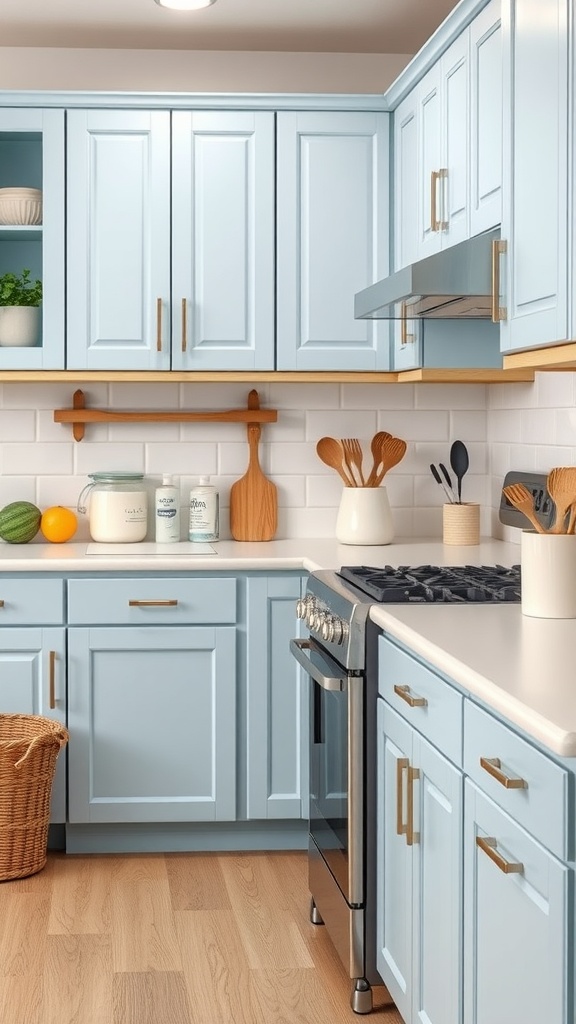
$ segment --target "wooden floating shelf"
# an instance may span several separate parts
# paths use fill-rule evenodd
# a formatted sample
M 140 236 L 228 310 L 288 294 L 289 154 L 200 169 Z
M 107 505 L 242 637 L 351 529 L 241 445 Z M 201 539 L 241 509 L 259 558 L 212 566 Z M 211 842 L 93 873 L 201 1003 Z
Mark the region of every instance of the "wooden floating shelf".
M 84 392 L 80 389 L 74 392 L 72 408 L 54 410 L 54 422 L 72 424 L 74 440 L 79 441 L 84 439 L 86 423 L 149 422 L 236 422 L 246 424 L 247 428 L 252 424 L 257 424 L 277 421 L 277 410 L 267 409 L 260 409 L 258 392 L 254 389 L 250 390 L 246 409 L 198 411 L 181 410 L 169 411 L 118 411 L 106 409 L 86 408 Z
M 443 383 L 490 383 L 527 382 L 533 381 L 535 369 L 546 369 L 528 361 L 521 366 L 508 366 L 506 356 L 504 369 L 494 368 L 423 368 L 399 371 L 101 371 L 43 370 L 0 370 L 0 382 L 48 382 L 93 383 L 136 382 L 177 384 L 182 383 L 215 383 L 244 382 L 251 384 L 258 383 L 335 383 L 339 384 L 356 383 L 387 384 L 420 382 Z

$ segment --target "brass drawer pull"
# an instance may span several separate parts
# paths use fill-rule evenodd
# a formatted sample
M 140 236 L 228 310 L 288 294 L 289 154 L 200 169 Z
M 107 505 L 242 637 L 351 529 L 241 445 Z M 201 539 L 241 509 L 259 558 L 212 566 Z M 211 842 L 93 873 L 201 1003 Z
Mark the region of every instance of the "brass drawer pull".
M 522 874 L 524 871 L 523 863 L 507 861 L 497 850 L 497 840 L 493 837 L 486 837 L 476 836 L 476 845 L 491 859 L 502 872 L 506 874 L 513 873 L 518 873 Z
M 182 323 L 181 346 L 181 350 L 184 354 L 186 352 L 187 336 L 187 302 L 186 298 L 182 298 L 181 305 L 181 319 Z
M 5 604 L 4 599 L 0 599 L 0 608 L 3 608 Z
M 408 783 L 407 790 L 407 817 L 406 840 L 407 845 L 411 846 L 415 843 L 419 842 L 420 837 L 419 833 L 414 831 L 414 798 L 413 787 L 414 781 L 418 780 L 420 776 L 420 770 L 409 766 L 407 779 Z
M 404 769 L 409 769 L 409 760 L 406 758 L 398 758 L 396 762 L 396 797 L 397 801 L 396 816 L 396 831 L 398 835 L 403 835 L 407 833 L 407 826 L 403 821 L 403 787 L 402 782 Z
M 129 607 L 174 607 L 178 605 L 178 600 L 174 599 L 160 600 L 135 600 L 128 600 Z
M 426 698 L 413 696 L 410 692 L 410 687 L 406 685 L 394 685 L 394 693 L 396 694 L 411 707 L 422 707 L 427 706 L 428 702 Z
M 156 331 L 157 335 L 156 342 L 157 353 L 162 351 L 162 298 L 157 298 L 156 315 Z
M 513 777 L 507 776 L 502 770 L 500 758 L 492 758 L 480 757 L 480 766 L 497 781 L 507 789 L 513 789 L 528 788 L 528 784 L 522 777 Z
M 439 176 L 439 171 L 431 171 L 431 178 L 430 209 L 430 231 L 434 233 L 438 232 L 440 228 L 440 223 L 437 216 L 437 188 Z
M 448 220 L 444 219 L 445 213 L 445 209 L 447 206 L 447 192 L 448 168 L 442 168 L 437 172 L 438 176 L 438 180 L 444 184 L 442 184 L 441 205 L 441 219 L 437 222 L 439 231 L 447 231 L 449 227 Z
M 507 242 L 504 240 L 496 240 L 492 242 L 492 322 L 497 323 L 507 320 L 507 311 L 506 307 L 500 305 L 500 295 L 501 291 L 500 276 L 500 257 L 507 252 Z
M 56 706 L 55 691 L 55 669 L 56 653 L 54 650 L 50 650 L 49 655 L 49 708 L 53 710 Z

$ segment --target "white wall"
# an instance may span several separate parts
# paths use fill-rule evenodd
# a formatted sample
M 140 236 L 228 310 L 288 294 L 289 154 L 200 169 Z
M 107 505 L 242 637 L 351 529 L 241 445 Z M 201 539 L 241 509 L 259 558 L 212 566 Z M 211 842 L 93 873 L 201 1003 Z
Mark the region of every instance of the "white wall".
M 120 50 L 49 48 L 22 48 L 0 47 L 0 89 L 27 90 L 73 90 L 210 92 L 383 93 L 410 60 L 412 55 L 220 51 Z

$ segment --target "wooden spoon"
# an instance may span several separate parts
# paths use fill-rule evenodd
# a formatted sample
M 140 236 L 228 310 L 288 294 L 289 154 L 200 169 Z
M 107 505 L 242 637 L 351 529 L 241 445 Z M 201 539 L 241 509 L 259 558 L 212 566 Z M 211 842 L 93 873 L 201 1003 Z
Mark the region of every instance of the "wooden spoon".
M 316 449 L 318 456 L 324 463 L 337 471 L 347 487 L 354 486 L 354 481 L 350 479 L 344 465 L 344 454 L 342 446 L 339 440 L 328 436 L 322 438 L 317 442 Z
M 381 454 L 382 444 L 385 438 L 389 438 L 393 436 L 385 431 L 378 431 L 373 437 L 371 443 L 371 450 L 373 461 L 373 465 L 367 480 L 366 486 L 374 486 L 378 468 L 381 462 Z
M 542 534 L 547 532 L 542 525 L 537 517 L 534 509 L 533 496 L 524 484 L 518 483 L 516 484 L 511 484 L 503 488 L 503 493 L 513 506 L 523 513 L 532 524 L 537 532 Z
M 379 486 L 383 478 L 388 471 L 401 461 L 406 451 L 407 445 L 404 440 L 392 436 L 384 440 L 382 444 L 381 457 L 381 467 L 376 476 L 374 486 Z
M 568 510 L 576 498 L 576 467 L 559 467 L 551 470 L 547 478 L 547 489 L 555 504 L 556 512 L 554 525 L 549 532 L 555 534 L 564 533 L 564 523 Z

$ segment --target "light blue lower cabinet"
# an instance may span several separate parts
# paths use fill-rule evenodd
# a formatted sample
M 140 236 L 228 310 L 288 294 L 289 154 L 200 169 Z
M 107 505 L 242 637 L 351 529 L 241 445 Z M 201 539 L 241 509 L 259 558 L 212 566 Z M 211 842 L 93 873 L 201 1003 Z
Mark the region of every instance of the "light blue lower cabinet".
M 463 799 L 463 774 L 380 698 L 378 703 L 378 852 L 377 963 L 379 971 L 406 1024 L 461 1024 L 462 815 Z
M 115 822 L 212 822 L 233 820 L 236 815 L 236 628 L 232 626 L 180 627 L 179 626 L 71 628 L 69 632 L 69 822 L 74 823 Z
M 30 627 L 26 628 L 1 628 L 0 633 L 0 714 L 40 715 L 66 724 L 66 657 L 65 632 L 63 628 Z M 51 810 L 51 823 L 63 823 L 66 819 L 66 764 L 67 750 L 63 747 L 58 756 L 52 789 Z
M 246 807 L 248 819 L 303 819 L 308 815 L 308 702 L 304 676 L 289 649 L 289 640 L 297 635 L 296 602 L 301 595 L 302 578 L 276 576 L 267 578 L 251 578 L 247 584 L 247 648 L 246 655 L 247 675 L 246 698 Z
M 570 869 L 545 849 L 467 779 L 465 786 L 465 842 L 464 947 L 465 981 L 464 1024 L 543 1024 L 572 1024 L 574 1017 L 573 996 L 573 947 L 569 938 L 569 895 L 573 888 Z

